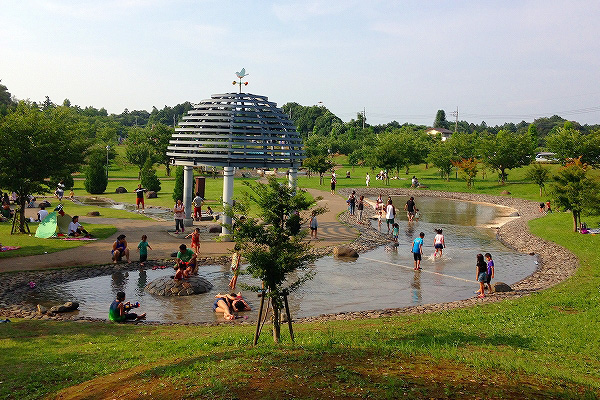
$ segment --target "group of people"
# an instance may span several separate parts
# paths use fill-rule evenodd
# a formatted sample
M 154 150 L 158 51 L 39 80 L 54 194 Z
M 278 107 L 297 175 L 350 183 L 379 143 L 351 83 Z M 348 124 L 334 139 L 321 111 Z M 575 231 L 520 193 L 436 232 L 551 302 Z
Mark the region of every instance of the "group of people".
M 548 213 L 552 213 L 552 210 L 550 201 L 546 201 L 548 202 L 540 202 L 539 205 L 539 212 L 542 213 L 546 214 Z

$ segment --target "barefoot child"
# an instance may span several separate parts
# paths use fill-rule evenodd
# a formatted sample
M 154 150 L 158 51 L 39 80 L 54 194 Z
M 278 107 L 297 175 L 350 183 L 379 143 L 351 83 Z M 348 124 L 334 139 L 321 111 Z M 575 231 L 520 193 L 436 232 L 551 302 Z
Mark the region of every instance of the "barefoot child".
M 396 245 L 398 245 L 399 229 L 399 224 L 394 222 L 392 232 L 394 243 Z
M 492 291 L 491 283 L 491 279 L 494 278 L 494 263 L 492 259 L 491 253 L 487 253 L 486 252 L 485 257 L 487 264 L 487 278 L 486 282 L 488 289 L 488 293 L 491 293 Z
M 231 269 L 233 273 L 233 276 L 230 281 L 229 285 L 230 289 L 234 290 L 236 286 L 239 273 L 239 267 L 241 259 L 240 247 L 236 244 L 234 248 L 234 253 L 232 254 Z
M 414 266 L 415 264 L 414 270 L 419 270 L 421 269 L 420 265 L 422 258 L 423 248 L 422 250 L 424 236 L 425 236 L 424 232 L 420 232 L 419 237 L 415 239 L 414 238 L 413 245 L 411 252 L 412 251 L 414 258 Z
M 147 235 L 142 235 L 141 240 L 137 247 L 138 247 L 140 255 L 140 266 L 144 266 L 147 259 L 148 249 L 152 249 L 148 242 L 147 241 Z
M 480 286 L 478 293 L 478 297 L 481 298 L 485 297 L 484 292 L 485 287 L 484 286 L 487 279 L 487 265 L 482 254 L 477 254 L 476 271 L 476 279 Z
M 186 236 L 186 238 L 192 237 L 191 238 L 191 247 L 194 251 L 197 256 L 199 253 L 199 241 L 200 243 L 199 232 L 200 232 L 199 228 L 195 228 L 193 232 Z
M 439 257 L 442 257 L 443 250 L 445 247 L 445 241 L 442 229 L 436 229 L 436 234 L 434 238 L 434 247 L 435 249 L 434 258 L 438 256 L 439 253 Z

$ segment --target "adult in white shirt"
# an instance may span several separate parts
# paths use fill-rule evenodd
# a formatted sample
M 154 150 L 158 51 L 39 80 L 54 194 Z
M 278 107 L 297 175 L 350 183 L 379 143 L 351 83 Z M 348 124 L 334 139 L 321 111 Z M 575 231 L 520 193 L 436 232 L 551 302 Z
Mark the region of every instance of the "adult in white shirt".
M 388 231 L 389 234 L 390 230 L 390 225 L 392 225 L 393 227 L 395 215 L 395 208 L 392 203 L 392 202 L 391 198 L 388 202 L 386 209 L 386 219 Z
M 71 223 L 69 223 L 68 231 L 68 235 L 71 236 L 76 236 L 74 237 L 85 235 L 85 236 L 89 236 L 89 234 L 82 226 L 78 221 L 79 216 L 74 216 Z
M 40 209 L 37 214 L 37 220 L 38 222 L 42 222 L 48 215 L 49 214 L 48 211 L 45 210 L 45 205 L 41 204 L 43 205 L 40 205 Z

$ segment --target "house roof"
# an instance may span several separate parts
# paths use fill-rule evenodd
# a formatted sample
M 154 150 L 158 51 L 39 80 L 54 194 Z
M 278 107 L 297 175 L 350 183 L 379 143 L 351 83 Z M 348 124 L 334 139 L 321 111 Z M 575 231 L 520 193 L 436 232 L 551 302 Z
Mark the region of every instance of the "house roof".
M 450 130 L 443 128 L 429 128 L 425 130 L 428 133 L 433 131 L 438 132 L 444 134 L 453 134 L 454 132 Z

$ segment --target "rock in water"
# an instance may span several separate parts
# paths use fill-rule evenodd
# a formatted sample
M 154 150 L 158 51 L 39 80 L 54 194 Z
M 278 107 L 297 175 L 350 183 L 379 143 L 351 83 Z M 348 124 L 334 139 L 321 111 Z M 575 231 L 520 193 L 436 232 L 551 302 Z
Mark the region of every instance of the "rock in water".
M 181 281 L 172 279 L 170 276 L 164 276 L 151 282 L 145 286 L 145 291 L 153 295 L 166 296 L 182 296 L 205 293 L 212 289 L 213 285 L 209 281 L 202 277 L 198 276 L 192 276 L 186 280 Z
M 335 247 L 334 248 L 333 253 L 335 257 L 348 257 L 357 258 L 360 256 L 359 255 L 356 250 L 355 250 L 348 246 L 337 246 Z
M 494 292 L 509 292 L 513 290 L 508 284 L 501 282 L 497 282 L 493 284 Z

